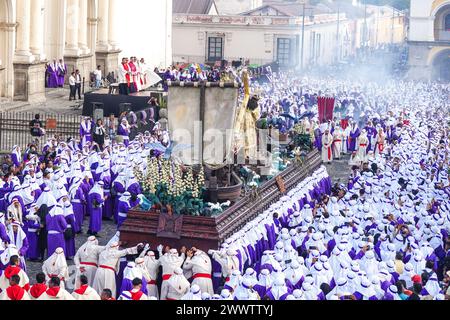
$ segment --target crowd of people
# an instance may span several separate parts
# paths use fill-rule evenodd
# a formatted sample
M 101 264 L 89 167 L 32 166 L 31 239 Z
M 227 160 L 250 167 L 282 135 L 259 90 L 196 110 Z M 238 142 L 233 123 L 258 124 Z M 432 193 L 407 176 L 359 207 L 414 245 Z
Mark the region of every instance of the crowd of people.
M 205 252 L 194 247 L 173 248 L 156 243 L 143 243 L 131 248 L 121 248 L 120 231 L 104 246 L 99 245 L 98 234 L 102 229 L 102 219 L 113 219 L 119 227 L 126 220 L 128 211 L 142 201 L 141 188 L 134 174 L 136 166 L 145 173 L 148 156 L 154 156 L 151 144 L 171 141 L 156 123 L 154 130 L 129 139 L 129 124 L 123 119 L 117 132 L 119 138 L 102 147 L 93 140 L 94 125 L 89 118 L 80 125 L 80 139 L 65 141 L 50 138 L 40 153 L 33 145 L 23 153 L 18 146 L 14 148 L 6 164 L 0 192 L 0 270 L 0 299 L 11 300 L 39 299 L 124 300 L 369 300 L 448 300 L 450 273 L 450 198 L 448 87 L 442 84 L 405 82 L 380 84 L 368 83 L 355 84 L 327 79 L 298 78 L 289 74 L 273 74 L 269 83 L 253 83 L 253 89 L 261 92 L 260 106 L 262 118 L 268 123 L 290 130 L 299 125 L 310 134 L 325 163 L 351 153 L 351 174 L 345 183 L 333 185 L 324 165 L 318 170 L 217 248 Z M 318 96 L 336 96 L 338 112 L 334 121 L 319 123 L 314 115 Z M 69 277 L 67 259 L 73 259 L 77 269 L 74 293 L 65 289 Z M 45 260 L 35 279 L 28 279 L 26 260 Z M 74 239 L 83 229 L 85 219 L 89 221 L 87 242 L 77 250 Z

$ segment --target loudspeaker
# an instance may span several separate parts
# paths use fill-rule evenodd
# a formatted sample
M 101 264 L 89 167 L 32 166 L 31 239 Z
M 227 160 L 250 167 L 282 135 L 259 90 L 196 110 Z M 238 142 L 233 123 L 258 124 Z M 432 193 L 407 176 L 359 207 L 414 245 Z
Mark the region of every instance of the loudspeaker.
M 102 119 L 103 121 L 104 115 L 104 110 L 102 109 L 94 109 L 93 116 L 93 120 L 96 121 L 99 119 Z
M 119 104 L 119 114 L 121 114 L 125 112 L 128 112 L 132 110 L 131 108 L 132 104 L 130 103 L 123 103 Z
M 104 105 L 104 103 L 100 102 L 92 102 L 92 117 L 95 122 L 98 119 L 103 119 L 104 109 L 103 111 Z M 101 115 L 101 117 L 98 116 Z M 100 112 L 102 113 L 99 113 Z

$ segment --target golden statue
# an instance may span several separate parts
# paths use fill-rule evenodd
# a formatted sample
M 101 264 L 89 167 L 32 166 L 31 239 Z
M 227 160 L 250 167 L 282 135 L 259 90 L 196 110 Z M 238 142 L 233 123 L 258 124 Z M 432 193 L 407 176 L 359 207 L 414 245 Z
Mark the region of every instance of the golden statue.
M 247 70 L 244 69 L 242 79 L 244 86 L 244 98 L 241 106 L 238 111 L 235 126 L 235 150 L 240 150 L 243 146 L 245 157 L 247 158 L 257 160 L 257 148 L 258 140 L 257 142 L 256 122 L 260 117 L 259 107 L 257 106 L 258 97 L 255 96 L 251 98 L 250 91 L 250 78 Z

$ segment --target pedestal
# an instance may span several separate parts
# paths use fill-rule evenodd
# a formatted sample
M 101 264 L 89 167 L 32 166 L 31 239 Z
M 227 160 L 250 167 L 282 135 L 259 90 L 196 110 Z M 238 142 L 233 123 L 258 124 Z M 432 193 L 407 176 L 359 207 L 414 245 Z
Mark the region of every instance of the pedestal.
M 78 69 L 80 72 L 82 78 L 85 77 L 85 86 L 88 87 L 90 80 L 90 73 L 95 70 L 95 66 L 92 66 L 92 53 L 87 55 L 73 56 L 65 56 L 64 61 L 67 66 L 67 72 L 65 82 L 67 84 L 71 73 Z
M 119 56 L 122 51 L 121 50 L 117 50 L 115 51 L 108 51 L 110 52 L 98 51 L 96 53 L 96 68 L 99 64 L 100 65 L 102 70 L 105 77 L 111 72 L 114 72 L 114 75 L 116 79 L 117 77 L 119 62 Z
M 46 63 L 44 60 L 43 62 L 25 63 L 14 63 L 14 100 L 19 101 L 27 101 L 31 103 L 41 103 L 46 101 L 45 90 L 45 73 Z

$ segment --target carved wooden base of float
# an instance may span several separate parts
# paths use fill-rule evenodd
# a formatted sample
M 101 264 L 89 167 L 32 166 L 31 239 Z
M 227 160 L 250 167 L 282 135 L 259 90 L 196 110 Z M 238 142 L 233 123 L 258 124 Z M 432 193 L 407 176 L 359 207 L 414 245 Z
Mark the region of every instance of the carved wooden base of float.
M 121 233 L 121 241 L 128 246 L 143 242 L 148 242 L 154 251 L 159 244 L 172 246 L 179 249 L 183 246 L 190 247 L 194 246 L 204 251 L 215 249 L 230 236 L 241 229 L 246 223 L 252 220 L 302 181 L 320 167 L 322 163 L 319 153 L 315 150 L 309 153 L 302 165 L 291 165 L 278 176 L 265 183 L 259 188 L 257 198 L 253 195 L 249 195 L 238 201 L 228 209 L 218 216 L 212 217 L 176 216 L 158 212 L 146 212 L 135 209 L 130 211 L 127 219 L 120 229 Z

